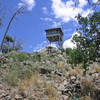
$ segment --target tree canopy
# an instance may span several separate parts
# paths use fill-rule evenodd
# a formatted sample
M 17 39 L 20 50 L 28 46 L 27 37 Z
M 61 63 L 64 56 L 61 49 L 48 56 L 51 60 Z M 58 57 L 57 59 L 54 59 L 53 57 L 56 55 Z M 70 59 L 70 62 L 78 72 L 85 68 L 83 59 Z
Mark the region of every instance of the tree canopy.
M 76 29 L 78 34 L 74 35 L 72 40 L 74 44 L 75 42 L 76 46 L 76 49 L 72 50 L 69 54 L 69 61 L 73 66 L 73 64 L 76 65 L 81 63 L 84 65 L 82 65 L 86 72 L 87 68 L 87 67 L 90 62 L 95 62 L 93 61 L 99 62 L 100 58 L 100 11 L 97 12 L 93 12 L 95 13 L 89 15 L 86 17 L 82 17 L 80 14 L 76 17 L 79 24 L 79 27 Z

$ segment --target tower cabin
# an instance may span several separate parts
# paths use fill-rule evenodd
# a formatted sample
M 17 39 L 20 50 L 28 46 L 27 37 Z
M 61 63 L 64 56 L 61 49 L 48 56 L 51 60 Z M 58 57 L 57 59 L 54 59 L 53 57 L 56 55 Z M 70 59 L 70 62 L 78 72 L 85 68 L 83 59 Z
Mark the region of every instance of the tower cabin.
M 46 36 L 50 43 L 53 42 L 59 42 L 60 43 L 61 42 L 63 37 L 63 33 L 61 29 L 62 28 L 52 28 L 54 29 L 49 29 L 45 30 L 46 32 Z
M 53 29 L 49 29 L 45 30 L 46 34 L 46 37 L 49 41 L 51 45 L 51 42 L 58 42 L 58 48 L 61 49 L 62 47 L 63 36 L 63 32 L 62 32 L 61 28 L 51 28 Z M 50 46 L 46 49 L 48 50 L 48 54 L 50 54 L 52 50 L 52 47 Z

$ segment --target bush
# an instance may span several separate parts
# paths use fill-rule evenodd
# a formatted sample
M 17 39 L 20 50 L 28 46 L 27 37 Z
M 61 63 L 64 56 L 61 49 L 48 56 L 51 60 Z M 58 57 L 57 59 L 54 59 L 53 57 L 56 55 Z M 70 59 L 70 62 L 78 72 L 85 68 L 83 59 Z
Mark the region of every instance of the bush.
M 21 79 L 28 79 L 32 76 L 33 72 L 30 68 L 29 70 L 29 67 L 24 70 L 19 70 L 19 75 L 17 76 Z
M 77 49 L 74 49 L 70 51 L 69 51 L 68 55 L 69 54 L 68 58 L 68 62 L 71 64 L 73 65 L 71 66 L 76 66 L 78 64 L 82 63 L 83 59 L 83 55 L 81 50 Z
M 30 55 L 28 53 L 20 52 L 12 52 L 9 54 L 9 58 L 11 58 L 15 61 L 24 62 L 22 61 L 30 60 Z
M 30 59 L 30 56 L 26 53 L 22 52 L 17 55 L 16 56 L 17 59 L 21 62 L 25 61 Z
M 35 63 L 37 61 L 41 61 L 41 56 L 42 55 L 38 54 L 38 52 L 34 52 L 33 57 L 32 55 L 32 59 Z
M 71 48 L 66 48 L 66 55 L 69 55 L 72 50 Z
M 13 71 L 10 71 L 6 74 L 5 79 L 9 85 L 14 86 L 16 86 L 17 85 L 19 80 L 18 79 L 18 74 L 16 70 L 11 70 Z
M 88 65 L 89 57 L 87 55 L 88 51 L 86 50 L 76 49 L 74 49 L 70 51 L 69 54 L 68 59 L 68 63 L 72 64 L 72 67 L 76 66 L 80 64 L 82 64 L 82 66 L 84 69 L 84 75 L 86 75 L 86 71 L 88 70 Z
M 13 63 L 9 70 L 9 72 L 5 75 L 5 79 L 9 85 L 13 85 L 13 86 L 17 85 L 17 83 L 21 80 L 25 79 L 29 79 L 33 74 L 35 71 L 35 67 L 34 66 L 30 66 L 28 65 L 23 68 L 24 67 L 19 64 L 19 63 L 15 63 L 14 65 Z

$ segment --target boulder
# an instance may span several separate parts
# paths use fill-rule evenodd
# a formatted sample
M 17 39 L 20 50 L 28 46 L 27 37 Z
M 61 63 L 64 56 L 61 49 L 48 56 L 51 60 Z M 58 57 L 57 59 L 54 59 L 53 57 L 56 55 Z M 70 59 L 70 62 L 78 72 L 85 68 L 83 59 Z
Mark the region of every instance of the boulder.
M 21 95 L 17 94 L 15 96 L 15 100 L 23 100 L 23 97 Z

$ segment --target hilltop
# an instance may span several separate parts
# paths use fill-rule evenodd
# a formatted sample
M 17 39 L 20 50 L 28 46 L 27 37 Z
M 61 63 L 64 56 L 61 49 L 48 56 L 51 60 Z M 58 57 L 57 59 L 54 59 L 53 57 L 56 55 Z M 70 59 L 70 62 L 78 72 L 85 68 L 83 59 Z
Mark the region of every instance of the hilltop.
M 21 52 L 16 52 L 14 51 L 4 55 L 5 54 L 0 54 L 0 100 L 100 100 L 100 63 L 93 62 L 95 63 L 91 64 L 90 64 L 87 72 L 85 76 L 83 75 L 84 69 L 79 65 L 73 69 L 71 65 L 67 63 L 67 55 L 65 51 L 57 50 L 54 48 L 53 47 L 52 53 L 48 53 L 47 48 L 46 48 L 38 52 L 31 53 Z

